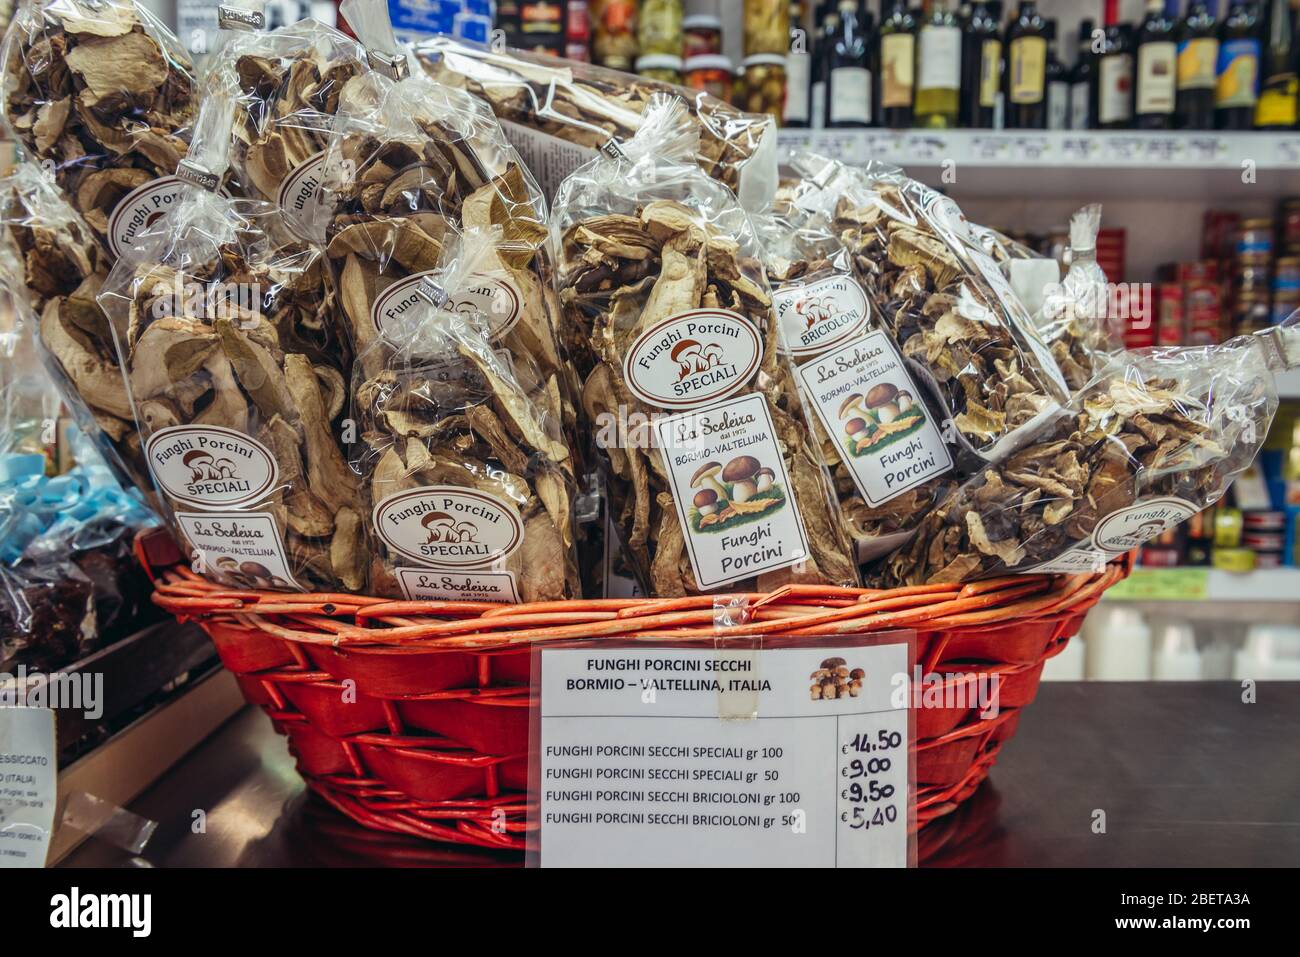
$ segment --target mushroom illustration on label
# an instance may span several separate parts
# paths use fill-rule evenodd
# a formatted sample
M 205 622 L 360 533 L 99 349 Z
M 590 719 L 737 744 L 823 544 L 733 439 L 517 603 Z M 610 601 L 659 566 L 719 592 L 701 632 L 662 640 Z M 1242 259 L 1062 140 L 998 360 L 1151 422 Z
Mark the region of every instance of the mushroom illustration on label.
M 901 390 L 892 383 L 885 382 L 874 385 L 866 394 L 854 393 L 845 398 L 838 410 L 845 437 L 844 443 L 847 450 L 852 456 L 861 456 L 878 450 L 905 436 L 916 432 L 926 421 L 922 408 L 909 391 Z
M 840 657 L 832 657 L 823 660 L 820 666 L 811 673 L 810 699 L 815 700 L 833 700 L 840 698 L 860 696 L 865 673 L 863 668 L 849 668 L 845 659 Z
M 292 587 L 290 583 L 276 575 L 264 564 L 254 561 L 240 561 L 230 556 L 221 556 L 214 561 L 214 567 L 220 575 L 246 587 L 260 589 L 283 589 Z
M 691 488 L 699 489 L 692 500 L 691 521 L 696 531 L 721 531 L 747 521 L 758 515 L 779 509 L 785 502 L 785 493 L 776 479 L 777 471 L 764 465 L 754 456 L 740 455 L 723 464 L 715 461 L 706 462 L 692 475 Z

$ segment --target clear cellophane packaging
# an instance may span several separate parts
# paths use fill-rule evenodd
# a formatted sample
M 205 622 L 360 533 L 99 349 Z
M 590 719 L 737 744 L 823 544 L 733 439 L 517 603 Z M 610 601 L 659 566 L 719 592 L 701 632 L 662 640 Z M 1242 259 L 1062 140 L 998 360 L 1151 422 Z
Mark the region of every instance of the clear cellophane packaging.
M 396 322 L 360 356 L 354 371 L 354 387 L 365 450 L 360 467 L 376 552 L 371 575 L 371 592 L 404 598 L 509 602 L 558 600 L 581 597 L 574 533 L 574 458 L 564 438 L 558 392 L 527 355 L 501 348 L 490 303 L 482 294 L 483 277 L 495 270 L 502 230 L 494 227 L 446 236 L 444 253 Z
M 18 262 L 14 274 L 8 278 L 15 309 L 34 326 L 36 344 L 44 366 L 60 390 L 77 425 L 90 437 L 122 486 L 139 490 L 152 505 L 156 504 L 126 384 L 118 359 L 108 318 L 96 300 L 108 272 L 107 256 L 96 242 L 84 220 L 72 209 L 50 177 L 39 166 L 25 161 L 0 180 L 0 217 Z
M 215 581 L 232 586 L 333 591 L 363 589 L 367 554 L 357 478 L 347 462 L 350 351 L 336 324 L 318 249 L 283 240 L 278 210 L 265 202 L 230 198 L 196 183 L 218 184 L 227 166 L 234 111 L 234 91 L 213 91 L 205 99 L 189 157 L 178 169 L 187 179 L 174 206 L 144 232 L 137 264 L 119 259 L 98 298 L 110 318 L 147 461 L 178 538 L 190 547 L 196 570 Z
M 192 64 L 178 40 L 144 4 L 127 0 L 25 0 L 16 12 L 4 43 L 4 113 L 15 137 L 33 159 L 50 170 L 61 192 L 86 221 L 112 259 L 128 254 L 138 233 L 175 199 L 179 187 L 173 173 L 185 150 L 198 107 Z
M 955 487 L 954 461 L 961 451 L 946 440 L 943 425 L 946 414 L 927 389 L 921 387 L 879 318 L 879 312 L 854 275 L 851 260 L 825 217 L 802 207 L 800 201 L 811 187 L 801 179 L 783 182 L 772 210 L 752 216 L 764 253 L 764 261 L 781 336 L 780 350 L 789 362 L 795 388 L 782 390 L 782 410 L 804 416 L 822 461 L 832 478 L 838 509 L 853 539 L 855 558 L 864 563 L 901 546 L 926 513 Z
M 221 42 L 204 83 L 239 90 L 231 165 L 247 196 L 277 205 L 294 237 L 322 246 L 324 221 L 319 208 L 323 177 L 322 166 L 339 103 L 344 100 L 343 88 L 368 70 L 364 50 L 354 38 L 310 18 L 266 32 L 249 23 L 260 11 L 260 0 L 242 0 L 244 8 L 221 7 Z
M 1150 540 L 1215 502 L 1252 460 L 1264 441 L 1278 404 L 1274 374 L 1298 363 L 1299 312 L 1281 326 L 1215 346 L 1149 349 L 1117 355 L 1016 454 L 970 479 L 926 517 L 913 541 L 883 561 L 870 578 L 883 586 L 965 581 L 1011 573 L 1096 571 L 1109 560 Z
M 474 294 L 493 323 L 493 347 L 532 359 L 549 390 L 561 396 L 566 434 L 576 435 L 576 379 L 557 335 L 559 308 L 553 281 L 554 268 L 545 204 L 538 187 L 487 107 L 465 92 L 433 82 L 418 69 L 403 76 L 404 54 L 394 39 L 383 3 L 344 3 L 343 12 L 375 62 L 398 64 L 396 77 L 386 68 L 368 72 L 345 89 L 326 154 L 323 206 L 327 257 L 338 293 L 340 309 L 358 356 L 375 356 L 370 348 L 416 298 L 419 283 L 442 262 L 447 241 L 461 230 L 499 230 L 495 256 L 488 259 Z
M 874 163 L 856 168 L 806 152 L 793 156 L 792 164 L 811 190 L 800 202 L 827 218 L 851 258 L 853 271 L 922 388 L 929 389 L 945 412 L 945 425 L 953 441 L 964 450 L 957 464 L 959 472 L 1006 456 L 1028 437 L 1039 422 L 1062 404 L 1068 396 L 1066 385 L 1049 352 L 1035 333 L 1031 319 L 991 257 L 980 246 L 953 200 L 906 176 L 899 169 Z
M 686 102 L 699 134 L 695 157 L 704 172 L 731 188 L 746 209 L 760 210 L 768 206 L 777 183 L 777 136 L 772 116 L 744 112 L 708 94 L 589 64 L 514 50 L 498 50 L 446 37 L 437 37 L 421 42 L 415 51 L 431 75 L 440 82 L 468 90 L 488 102 L 549 197 L 553 197 L 561 181 L 611 139 L 626 140 L 637 132 L 646 106 L 654 93 L 677 95 Z
M 698 129 L 682 99 L 658 94 L 646 108 L 636 136 L 577 170 L 562 185 L 555 201 L 554 227 L 561 244 L 560 286 L 568 339 L 586 346 L 576 358 L 584 376 L 583 402 L 588 424 L 607 461 L 610 511 L 629 557 L 653 598 L 751 588 L 765 590 L 790 582 L 850 585 L 858 581 L 846 530 L 831 503 L 829 480 L 803 419 L 783 404 L 794 384 L 778 349 L 778 332 L 753 226 L 733 194 L 693 163 Z

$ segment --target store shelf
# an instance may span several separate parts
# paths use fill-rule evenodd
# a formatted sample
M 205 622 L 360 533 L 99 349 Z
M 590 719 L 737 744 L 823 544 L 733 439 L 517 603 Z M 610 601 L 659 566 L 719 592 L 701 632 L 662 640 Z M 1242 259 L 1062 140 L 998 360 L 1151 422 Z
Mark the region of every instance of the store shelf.
M 1125 581 L 1115 586 L 1106 593 L 1105 600 L 1116 602 L 1178 602 L 1229 603 L 1258 602 L 1300 604 L 1300 569 L 1292 568 L 1257 570 L 1246 573 L 1234 573 L 1208 568 L 1139 568 Z
M 858 162 L 868 158 L 904 165 L 912 175 L 956 193 L 970 192 L 988 196 L 1075 196 L 1080 195 L 1152 197 L 1213 196 L 1216 202 L 1232 196 L 1260 199 L 1300 192 L 1300 133 L 1127 132 L 940 130 L 870 130 L 782 130 L 779 139 L 785 149 L 809 149 L 842 160 Z

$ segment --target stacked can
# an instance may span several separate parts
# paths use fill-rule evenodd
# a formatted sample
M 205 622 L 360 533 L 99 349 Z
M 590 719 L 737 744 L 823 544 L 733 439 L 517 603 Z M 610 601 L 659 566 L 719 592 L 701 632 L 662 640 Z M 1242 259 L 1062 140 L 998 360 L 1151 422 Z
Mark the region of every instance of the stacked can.
M 1278 254 L 1275 264 L 1273 284 L 1272 322 L 1276 324 L 1283 321 L 1300 308 L 1300 196 L 1281 200 L 1278 211 Z
M 1272 321 L 1272 278 L 1275 231 L 1274 221 L 1271 217 L 1246 218 L 1241 221 L 1235 238 L 1233 270 L 1231 275 L 1232 327 L 1235 334 L 1247 334 L 1267 327 Z

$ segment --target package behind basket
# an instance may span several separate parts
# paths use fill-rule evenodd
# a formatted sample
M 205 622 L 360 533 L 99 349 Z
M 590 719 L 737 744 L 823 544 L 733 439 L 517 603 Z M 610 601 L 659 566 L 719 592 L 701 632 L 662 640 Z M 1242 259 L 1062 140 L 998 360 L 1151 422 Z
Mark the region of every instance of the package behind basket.
M 770 201 L 777 181 L 777 136 L 772 116 L 742 112 L 708 94 L 580 62 L 510 50 L 496 50 L 442 36 L 422 42 L 416 52 L 432 76 L 442 83 L 466 89 L 487 101 L 549 197 L 554 197 L 561 181 L 611 140 L 628 140 L 639 128 L 645 108 L 655 92 L 676 95 L 686 102 L 699 134 L 694 156 L 704 171 L 733 190 L 747 209 L 764 209 Z
M 564 439 L 558 394 L 526 354 L 513 354 L 495 344 L 490 302 L 481 295 L 483 276 L 493 270 L 501 238 L 499 226 L 450 238 L 442 261 L 421 282 L 398 327 L 388 328 L 356 362 L 355 391 L 366 450 L 360 462 L 376 551 L 371 577 L 371 592 L 417 599 L 543 601 L 582 597 L 575 551 L 573 457 Z
M 198 572 L 229 586 L 336 591 L 364 588 L 366 544 L 356 477 L 346 462 L 349 350 L 335 323 L 319 251 L 299 243 L 279 243 L 279 210 L 259 201 L 230 199 L 213 190 L 227 167 L 235 91 L 219 91 L 206 96 L 189 158 L 178 169 L 186 181 L 173 207 L 144 232 L 138 262 L 118 260 L 98 299 L 110 317 L 120 361 L 127 374 L 135 417 L 153 478 L 165 499 L 172 528 L 190 548 Z
M 793 386 L 777 347 L 778 334 L 753 228 L 734 195 L 695 164 L 697 128 L 684 101 L 657 94 L 647 107 L 637 135 L 582 167 L 565 181 L 556 197 L 554 219 L 561 242 L 560 286 L 568 340 L 584 344 L 576 359 L 585 377 L 583 399 L 588 424 L 608 459 L 610 507 L 629 557 L 655 597 L 732 589 L 766 590 L 791 581 L 850 585 L 858 579 L 846 531 L 830 505 L 829 482 L 802 418 L 782 410 L 782 394 Z
M 179 186 L 173 172 L 186 151 L 189 133 L 198 108 L 192 65 L 176 37 L 143 4 L 124 0 L 25 0 L 15 13 L 4 48 L 4 115 L 17 140 L 34 159 L 51 171 L 60 190 L 87 223 L 112 259 L 128 254 L 139 232 L 161 211 L 175 202 Z

